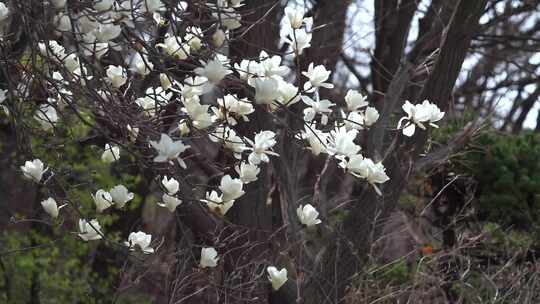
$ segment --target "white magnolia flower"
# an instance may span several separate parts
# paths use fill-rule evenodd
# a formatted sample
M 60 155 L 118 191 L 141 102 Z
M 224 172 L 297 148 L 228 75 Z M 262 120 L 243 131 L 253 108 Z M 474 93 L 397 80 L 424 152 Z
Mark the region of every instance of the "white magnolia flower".
M 284 268 L 278 271 L 276 267 L 272 266 L 268 266 L 270 267 L 267 267 L 268 279 L 271 283 L 273 289 L 277 291 L 281 286 L 283 286 L 288 279 L 287 276 L 287 270 L 288 269 Z
M 100 12 L 106 11 L 112 8 L 114 1 L 115 0 L 97 0 L 94 4 L 94 9 Z
M 364 125 L 368 127 L 371 126 L 379 119 L 380 115 L 378 111 L 373 107 L 367 107 L 364 113 Z
M 260 67 L 264 73 L 264 76 L 269 77 L 277 76 L 282 77 L 286 76 L 290 69 L 287 67 L 281 65 L 282 57 L 277 55 L 269 56 L 265 51 L 261 51 L 259 57 L 260 63 Z
M 168 194 L 173 195 L 175 195 L 179 190 L 179 182 L 175 179 L 171 177 L 169 180 L 167 176 L 164 176 L 162 180 L 161 179 L 161 183 L 165 189 L 166 189 Z
M 111 146 L 108 142 L 105 146 L 105 149 L 101 157 L 101 160 L 106 163 L 111 163 L 117 161 L 120 157 L 120 148 L 117 146 Z
M 411 137 L 415 132 L 415 127 L 417 126 L 425 131 L 426 128 L 423 123 L 428 123 L 432 126 L 437 128 L 438 126 L 434 123 L 442 119 L 445 113 L 440 111 L 440 109 L 435 105 L 426 100 L 421 104 L 412 105 L 407 99 L 402 107 L 403 110 L 407 113 L 407 117 L 403 117 L 399 120 L 398 124 L 398 128 L 403 128 L 402 132 L 406 136 Z
M 162 88 L 166 91 L 172 88 L 172 84 L 170 79 L 167 74 L 163 73 L 160 73 L 160 83 Z
M 222 119 L 226 117 L 231 125 L 236 125 L 236 120 L 229 115 L 235 115 L 243 118 L 244 121 L 249 121 L 247 116 L 255 111 L 253 105 L 246 99 L 240 99 L 235 95 L 228 94 L 222 98 L 218 98 L 217 101 L 218 104 L 223 111 L 217 113 L 218 117 Z
M 257 78 L 250 80 L 250 84 L 255 90 L 255 102 L 259 104 L 272 104 L 272 102 L 276 100 L 280 97 L 280 93 L 278 89 L 278 81 L 272 78 Z
M 264 71 L 258 62 L 251 60 L 245 60 L 245 59 L 240 62 L 240 64 L 236 63 L 234 65 L 235 70 L 239 73 L 240 79 L 247 81 L 253 77 L 254 76 L 262 76 Z
M 260 132 L 256 134 L 253 142 L 248 138 L 244 139 L 252 146 L 247 149 L 252 151 L 248 157 L 248 161 L 252 164 L 258 165 L 261 162 L 269 162 L 269 155 L 280 156 L 271 150 L 276 143 L 275 137 L 275 133 L 269 130 L 265 130 Z
M 178 125 L 178 130 L 180 131 L 180 135 L 183 136 L 187 136 L 191 131 L 188 123 L 186 119 L 181 119 Z
M 369 104 L 366 100 L 367 98 L 368 97 L 363 95 L 359 92 L 355 90 L 349 90 L 346 95 L 345 97 L 345 101 L 347 105 L 347 110 L 350 111 L 355 111 L 359 109 L 368 105 Z
M 277 100 L 280 105 L 290 106 L 300 101 L 301 97 L 298 93 L 299 89 L 293 84 L 285 81 L 279 78 L 278 82 L 278 86 L 279 96 Z M 277 105 L 275 102 L 270 105 L 276 107 Z
M 43 104 L 45 105 L 40 106 L 40 108 L 36 113 L 34 117 L 39 123 L 41 127 L 44 131 L 47 131 L 53 128 L 55 123 L 59 120 L 59 118 L 56 110 L 53 106 L 48 104 Z
M 235 166 L 235 171 L 239 174 L 240 180 L 245 184 L 255 181 L 258 179 L 257 177 L 260 171 L 260 169 L 257 165 L 251 164 L 247 162 L 241 162 L 240 165 Z
M 43 42 L 39 42 L 38 44 L 38 48 L 42 56 L 53 60 L 56 62 L 58 62 L 62 60 L 66 57 L 65 48 L 56 41 L 52 40 L 51 41 Z
M 227 149 L 231 150 L 234 154 L 235 158 L 240 159 L 243 151 L 248 150 L 245 144 L 241 137 L 237 135 L 237 134 L 234 130 L 227 126 L 219 126 L 214 132 L 209 134 L 210 139 L 215 142 L 220 142 Z
M 239 179 L 233 179 L 230 175 L 226 175 L 222 177 L 219 188 L 223 194 L 222 200 L 226 201 L 235 200 L 240 197 L 245 193 L 243 190 L 243 182 Z
M 358 130 L 354 129 L 349 130 L 344 126 L 342 127 L 336 127 L 334 130 L 330 131 L 330 134 L 328 142 L 328 153 L 339 157 L 342 156 L 350 156 L 355 155 L 361 150 L 360 146 L 354 143 L 355 138 L 358 134 Z
M 304 84 L 304 89 L 312 92 L 316 88 L 322 87 L 330 89 L 334 87 L 334 85 L 330 83 L 326 83 L 332 71 L 325 70 L 327 69 L 322 65 L 318 65 L 314 67 L 314 63 L 310 63 L 309 68 L 308 66 L 308 71 L 302 72 L 303 75 L 307 77 L 310 80 Z
M 381 162 L 375 164 L 370 158 L 363 158 L 360 154 L 356 155 L 350 156 L 348 161 L 341 161 L 340 166 L 348 171 L 353 175 L 357 177 L 366 179 L 374 188 L 379 195 L 382 195 L 382 193 L 376 184 L 384 183 L 390 179 L 385 172 L 385 168 Z
M 183 201 L 179 199 L 174 196 L 164 193 L 162 196 L 162 202 L 157 204 L 159 205 L 158 206 L 167 208 L 170 212 L 174 212 L 177 206 L 181 204 L 182 202 Z
M 134 102 L 146 111 L 144 112 L 150 116 L 154 116 L 158 110 L 159 106 L 163 106 L 168 104 L 170 100 L 174 93 L 165 91 L 162 87 L 151 87 L 146 90 L 145 96 L 136 99 Z
M 0 2 L 0 22 L 3 21 L 9 17 L 9 10 L 7 6 L 2 2 Z
M 31 161 L 26 161 L 24 165 L 20 167 L 25 177 L 34 181 L 38 184 L 41 180 L 43 175 L 48 169 L 49 168 L 44 168 L 44 166 L 43 162 L 39 159 L 35 159 Z
M 190 99 L 196 96 L 200 96 L 206 93 L 209 89 L 207 85 L 208 79 L 204 77 L 197 76 L 192 78 L 186 78 L 183 84 L 180 84 L 180 90 L 181 96 L 186 99 Z
M 220 56 L 218 57 L 205 63 L 202 61 L 203 67 L 199 67 L 193 70 L 197 75 L 205 77 L 210 82 L 213 84 L 217 84 L 227 75 L 233 72 L 227 68 L 224 64 L 224 59 L 219 58 Z
M 57 205 L 57 202 L 51 197 L 50 197 L 47 199 L 42 201 L 41 204 L 43 208 L 50 216 L 54 218 L 58 217 L 59 213 L 59 209 Z
M 194 96 L 188 99 L 184 98 L 183 101 L 184 106 L 181 110 L 189 115 L 192 122 L 192 126 L 197 129 L 202 130 L 212 125 L 213 119 L 209 112 L 209 105 L 202 105 L 198 96 Z
M 213 45 L 217 48 L 221 47 L 226 39 L 226 33 L 221 29 L 219 29 L 215 31 L 215 32 L 212 36 L 212 41 Z
M 154 253 L 154 249 L 150 247 L 152 236 L 141 231 L 137 232 L 131 232 L 128 238 L 128 241 L 124 243 L 127 246 L 133 251 L 134 250 L 138 247 L 143 253 L 148 254 Z
M 305 121 L 310 122 L 314 119 L 317 114 L 321 114 L 321 124 L 326 125 L 328 118 L 327 114 L 332 112 L 331 107 L 336 105 L 330 101 L 326 99 L 318 100 L 314 100 L 307 96 L 301 96 L 302 101 L 310 107 L 305 108 L 303 112 Z
M 201 253 L 200 266 L 201 268 L 205 268 L 209 267 L 211 268 L 216 267 L 219 259 L 217 256 L 218 254 L 216 250 L 212 247 L 206 247 L 201 249 Z
M 211 192 L 207 192 L 206 194 L 206 198 L 205 199 L 201 199 L 202 202 L 206 203 L 208 209 L 220 215 L 225 215 L 230 208 L 234 205 L 234 200 L 224 201 L 223 199 L 223 195 L 218 194 L 217 191 L 213 190 Z
M 164 162 L 171 161 L 177 159 L 180 165 L 185 168 L 185 164 L 179 155 L 191 146 L 187 145 L 184 145 L 182 141 L 178 140 L 179 141 L 174 141 L 166 134 L 162 133 L 159 142 L 153 141 L 149 141 L 152 147 L 157 150 L 158 154 L 154 159 L 154 162 Z
M 430 126 L 435 127 L 433 128 L 438 128 L 438 127 L 435 123 L 442 119 L 444 116 L 445 112 L 442 112 L 437 105 L 433 104 L 426 100 L 422 103 L 429 115 L 428 121 L 429 121 Z
M 153 64 L 151 63 L 146 55 L 142 55 L 138 52 L 133 55 L 130 66 L 131 66 L 130 70 L 135 73 L 145 76 L 149 74 L 152 70 L 153 68 Z
M 166 36 L 163 43 L 156 44 L 156 46 L 162 48 L 165 52 L 167 54 L 171 56 L 175 57 L 180 60 L 184 60 L 187 59 L 190 53 L 190 48 L 189 44 L 183 44 L 180 37 L 174 36 Z
M 121 208 L 128 202 L 132 200 L 134 197 L 134 193 L 129 192 L 127 188 L 123 185 L 118 185 L 114 187 L 109 191 L 113 202 L 116 208 L 120 209 Z
M 59 13 L 54 17 L 54 21 L 52 22 L 56 25 L 56 29 L 61 35 L 63 31 L 64 32 L 70 31 L 72 30 L 72 26 L 71 21 L 68 15 L 63 13 Z M 0 13 L 0 22 L 1 20 L 1 11 Z M 3 4 L 0 4 L 0 12 L 1 10 L 1 5 Z
M 300 134 L 301 138 L 308 141 L 310 148 L 311 152 L 315 155 L 319 155 L 321 153 L 327 153 L 327 149 L 328 141 L 329 134 L 317 129 L 316 129 L 315 125 L 309 126 L 311 127 L 306 126 L 305 131 Z
M 297 29 L 299 30 L 294 30 L 294 34 L 292 31 L 289 33 L 289 37 L 285 39 L 285 42 L 289 44 L 294 52 L 300 55 L 302 54 L 303 50 L 311 46 L 312 34 L 307 32 L 306 29 Z
M 107 43 L 112 40 L 118 37 L 121 33 L 122 29 L 120 25 L 116 25 L 112 23 L 100 23 L 97 29 L 93 32 L 97 40 L 98 41 L 102 43 Z
M 319 214 L 318 211 L 310 204 L 308 204 L 304 206 L 300 205 L 297 209 L 297 215 L 299 219 L 302 224 L 308 226 L 306 227 L 310 227 L 321 223 L 321 220 L 317 218 Z
M 186 29 L 186 34 L 184 37 L 184 41 L 190 46 L 191 50 L 196 51 L 198 51 L 202 46 L 202 42 L 201 38 L 205 36 L 204 35 L 201 28 L 193 26 L 188 26 Z
M 304 18 L 304 14 L 303 10 L 302 10 L 288 6 L 289 7 L 286 7 L 284 11 L 287 18 L 287 20 L 289 24 L 292 29 L 298 29 L 305 23 L 312 23 L 311 18 Z
M 117 66 L 111 65 L 107 68 L 106 72 L 108 79 L 108 80 L 114 88 L 118 88 L 125 84 L 127 80 L 127 75 L 125 69 L 121 66 Z
M 132 126 L 128 124 L 126 127 L 126 128 L 128 132 L 128 137 L 130 141 L 135 142 L 138 136 L 139 132 L 140 131 L 138 127 L 132 127 Z
M 98 219 L 93 219 L 88 222 L 84 219 L 79 219 L 79 237 L 85 241 L 98 240 L 102 238 L 101 226 L 100 225 L 97 220 Z
M 100 189 L 94 194 L 96 195 L 92 194 L 92 197 L 96 206 L 96 210 L 100 213 L 112 206 L 113 202 L 112 197 L 110 193 L 102 189 Z
M 346 125 L 347 130 L 353 129 L 362 130 L 364 129 L 365 119 L 364 115 L 361 113 L 356 111 L 352 111 L 346 116 L 346 120 L 344 121 L 345 127 Z M 345 113 L 342 114 L 345 115 Z
M 73 76 L 81 77 L 82 76 L 82 72 L 89 78 L 86 67 L 83 67 L 82 71 L 81 69 L 81 65 L 78 56 L 74 53 L 70 53 L 72 54 L 67 55 L 64 57 L 62 62 L 67 70 L 73 74 Z

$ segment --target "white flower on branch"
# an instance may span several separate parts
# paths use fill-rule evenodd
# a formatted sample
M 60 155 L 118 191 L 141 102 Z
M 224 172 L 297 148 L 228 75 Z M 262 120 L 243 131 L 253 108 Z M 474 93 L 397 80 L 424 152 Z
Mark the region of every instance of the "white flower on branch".
M 170 195 L 166 193 L 165 192 L 162 196 L 162 202 L 157 204 L 159 205 L 158 206 L 166 208 L 171 212 L 173 212 L 176 210 L 177 206 L 181 204 L 182 202 L 183 201 L 179 199 L 172 195 Z
M 41 127 L 44 131 L 48 131 L 52 129 L 54 125 L 59 119 L 56 109 L 51 105 L 47 104 L 45 104 L 40 106 L 39 110 L 35 113 L 35 118 L 39 123 Z
M 110 84 L 115 88 L 118 88 L 125 84 L 127 80 L 127 77 L 125 69 L 121 66 L 117 66 L 111 65 L 107 67 L 106 73 L 108 78 L 107 79 Z
M 128 238 L 128 241 L 124 243 L 125 245 L 129 247 L 132 251 L 138 248 L 145 254 L 150 254 L 154 253 L 154 249 L 150 246 L 152 236 L 141 231 L 137 231 L 139 232 L 131 232 Z
M 236 200 L 244 194 L 243 187 L 243 182 L 239 179 L 233 179 L 230 175 L 226 175 L 222 177 L 219 188 L 223 194 L 222 199 L 224 201 Z
M 218 126 L 214 132 L 209 134 L 210 139 L 215 142 L 220 142 L 227 149 L 231 150 L 234 154 L 234 158 L 240 159 L 243 152 L 248 149 L 245 144 L 241 137 L 237 135 L 237 133 L 231 128 L 227 126 Z
M 406 100 L 402 108 L 404 112 L 406 112 L 407 116 L 400 119 L 398 123 L 398 128 L 403 128 L 402 132 L 406 136 L 411 137 L 415 132 L 416 126 L 423 130 L 426 130 L 424 123 L 428 123 L 431 127 L 439 128 L 435 123 L 442 119 L 444 116 L 445 112 L 441 112 L 439 108 L 434 104 L 430 103 L 428 100 L 424 100 L 423 103 L 414 105 L 407 100 Z
M 257 165 L 261 162 L 269 162 L 269 158 L 268 155 L 279 156 L 279 155 L 271 150 L 276 143 L 277 143 L 275 137 L 276 135 L 273 131 L 265 130 L 256 134 L 253 141 L 248 138 L 244 139 L 251 145 L 246 149 L 252 151 L 249 156 L 248 159 L 251 164 Z
M 345 101 L 347 105 L 347 110 L 350 111 L 355 111 L 359 109 L 368 105 L 369 103 L 366 101 L 367 97 L 355 90 L 348 90 L 348 91 L 345 97 Z
M 217 256 L 218 254 L 216 250 L 212 247 L 206 247 L 201 249 L 200 267 L 203 268 L 211 268 L 216 267 L 219 259 Z
M 269 266 L 268 268 L 267 266 L 268 279 L 271 283 L 273 289 L 277 291 L 278 290 L 285 284 L 288 279 L 287 276 L 287 269 L 284 268 L 280 270 L 273 266 Z
M 162 133 L 159 142 L 154 141 L 150 141 L 151 146 L 158 152 L 158 155 L 154 158 L 154 162 L 170 162 L 176 159 L 179 163 L 181 167 L 186 168 L 184 161 L 178 156 L 190 147 L 189 145 L 185 145 L 181 140 L 175 141 L 170 138 L 167 134 Z
M 363 156 L 359 154 L 350 156 L 348 161 L 346 160 L 342 160 L 339 165 L 345 169 L 349 172 L 354 176 L 365 179 L 368 183 L 372 185 L 377 193 L 377 194 L 382 195 L 382 193 L 376 184 L 384 183 L 390 179 L 385 172 L 385 168 L 381 162 L 375 164 L 371 159 L 362 157 Z
M 213 119 L 209 112 L 209 105 L 205 105 L 201 104 L 198 96 L 194 96 L 190 98 L 183 98 L 182 102 L 184 106 L 181 110 L 186 113 L 187 113 L 191 120 L 192 126 L 199 130 L 203 130 L 212 125 Z
M 171 177 L 170 179 L 166 176 L 165 175 L 161 181 L 162 186 L 166 189 L 168 194 L 171 195 L 175 195 L 179 190 L 179 182 L 175 179 Z
M 278 81 L 272 78 L 258 78 L 250 80 L 250 84 L 255 90 L 255 102 L 259 104 L 272 104 L 272 102 L 278 99 L 280 95 L 278 89 L 277 91 L 278 85 Z
M 9 17 L 9 10 L 7 6 L 2 2 L 0 2 L 0 22 L 1 22 L 5 20 Z
M 59 213 L 59 209 L 63 207 L 64 206 L 58 207 L 57 203 L 55 199 L 51 197 L 48 198 L 48 199 L 41 201 L 41 204 L 46 213 L 48 214 L 53 218 L 54 218 L 58 217 Z
M 178 59 L 183 60 L 187 59 L 190 54 L 190 48 L 189 44 L 182 43 L 181 38 L 176 36 L 167 35 L 163 43 L 156 44 L 156 47 L 163 49 L 165 53 Z
M 260 64 L 260 68 L 264 71 L 264 76 L 269 77 L 277 76 L 281 78 L 282 77 L 286 76 L 290 69 L 286 66 L 281 66 L 282 57 L 277 55 L 272 56 L 268 55 L 265 51 L 261 51 L 259 56 Z
M 245 162 L 241 162 L 239 165 L 235 166 L 235 170 L 239 175 L 241 181 L 245 184 L 258 180 L 257 176 L 260 172 L 260 168 L 256 165 Z
M 336 105 L 330 101 L 326 99 L 318 100 L 314 100 L 308 96 L 301 96 L 302 101 L 309 106 L 303 110 L 304 118 L 305 122 L 310 122 L 314 119 L 317 114 L 321 114 L 321 124 L 326 125 L 328 121 L 328 116 L 326 115 L 332 112 L 331 106 L 332 107 Z
M 288 25 L 293 29 L 297 29 L 301 28 L 303 24 L 308 24 L 309 26 L 312 22 L 312 17 L 304 17 L 304 13 L 302 9 L 294 8 L 289 6 L 284 9 L 286 19 L 287 17 Z
M 358 130 L 355 129 L 349 130 L 344 126 L 342 127 L 335 127 L 330 133 L 328 140 L 328 147 L 327 149 L 329 154 L 338 157 L 355 155 L 361 150 L 360 146 L 354 143 L 355 138 L 358 134 Z
M 296 54 L 300 55 L 302 54 L 304 49 L 311 47 L 312 34 L 307 32 L 306 29 L 299 29 L 297 30 L 292 30 L 288 33 L 288 37 L 284 39 L 286 44 L 287 42 L 289 45 L 295 53 Z
M 301 133 L 299 137 L 302 139 L 307 140 L 310 147 L 309 148 L 313 154 L 317 156 L 321 153 L 327 153 L 327 149 L 328 141 L 329 134 L 317 129 L 315 125 L 305 126 L 305 131 Z
M 25 177 L 38 183 L 41 181 L 43 175 L 48 169 L 49 168 L 44 168 L 44 166 L 43 162 L 39 159 L 35 159 L 31 161 L 26 161 L 24 165 L 20 167 Z
M 100 225 L 97 220 L 98 219 L 93 219 L 88 222 L 84 219 L 79 219 L 79 232 L 78 236 L 85 241 L 98 240 L 102 238 L 101 226 Z
M 128 191 L 128 189 L 123 185 L 118 185 L 114 187 L 109 191 L 109 192 L 111 196 L 113 204 L 115 205 L 115 207 L 119 209 L 125 206 L 126 203 L 130 201 L 134 198 L 134 193 Z
M 203 66 L 197 68 L 193 70 L 197 75 L 205 77 L 212 84 L 216 85 L 227 75 L 233 73 L 230 69 L 226 67 L 228 60 L 225 56 L 219 55 L 215 58 L 207 62 L 201 62 Z
M 134 54 L 130 64 L 131 68 L 130 69 L 131 71 L 140 75 L 145 76 L 149 74 L 153 69 L 153 63 L 149 61 L 148 57 L 137 52 L 137 53 Z
M 105 146 L 105 147 L 104 151 L 101 157 L 101 160 L 106 163 L 111 163 L 116 161 L 119 160 L 120 156 L 120 148 L 117 146 L 111 146 L 108 142 Z
M 206 193 L 205 199 L 201 199 L 201 202 L 203 202 L 207 205 L 208 209 L 222 216 L 224 216 L 227 212 L 234 204 L 234 200 L 224 201 L 223 198 L 223 194 L 219 195 L 217 191 L 213 190 L 211 191 Z
M 113 202 L 112 197 L 110 193 L 102 189 L 100 189 L 94 194 L 96 195 L 92 194 L 92 197 L 96 206 L 96 210 L 99 214 L 105 210 L 113 205 Z
M 303 206 L 301 204 L 297 209 L 297 215 L 299 219 L 302 224 L 307 226 L 308 227 L 314 226 L 321 223 L 321 219 L 318 219 L 319 213 L 311 204 L 307 204 Z
M 326 82 L 332 72 L 328 70 L 322 65 L 313 66 L 315 65 L 311 62 L 307 70 L 301 73 L 309 79 L 304 85 L 304 89 L 309 92 L 313 92 L 317 88 L 321 87 L 325 88 L 330 89 L 334 87 L 334 85 Z

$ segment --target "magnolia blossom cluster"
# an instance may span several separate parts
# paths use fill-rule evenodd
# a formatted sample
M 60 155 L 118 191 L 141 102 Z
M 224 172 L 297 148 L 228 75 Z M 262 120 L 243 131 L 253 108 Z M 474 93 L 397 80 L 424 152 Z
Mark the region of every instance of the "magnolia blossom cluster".
M 332 89 L 331 72 L 323 65 L 310 62 L 305 71 L 287 66 L 311 46 L 312 19 L 305 17 L 303 11 L 290 7 L 285 8 L 283 40 L 291 52 L 282 56 L 261 51 L 256 58 L 231 60 L 227 55 L 227 44 L 232 32 L 243 25 L 238 9 L 244 0 L 219 0 L 206 4 L 213 25 L 201 28 L 193 24 L 178 27 L 190 13 L 191 3 L 181 1 L 172 8 L 168 0 L 108 0 L 92 1 L 89 7 L 82 7 L 73 12 L 65 0 L 50 0 L 55 10 L 54 23 L 58 40 L 40 41 L 37 48 L 46 65 L 45 73 L 49 73 L 46 102 L 34 108 L 32 114 L 35 124 L 47 132 L 52 132 L 69 112 L 92 105 L 97 115 L 106 115 L 111 109 L 125 109 L 133 117 L 111 122 L 126 138 L 113 138 L 101 149 L 101 162 L 110 164 L 118 161 L 128 145 L 138 147 L 146 160 L 161 171 L 157 183 L 161 190 L 158 206 L 172 212 L 187 205 L 184 190 L 193 186 L 185 178 L 190 168 L 190 156 L 197 153 L 197 140 L 209 140 L 233 160 L 219 175 L 219 184 L 202 190 L 203 197 L 195 197 L 213 214 L 223 218 L 245 193 L 246 185 L 257 181 L 263 167 L 279 156 L 278 143 L 284 132 L 294 132 L 296 143 L 304 143 L 313 155 L 330 157 L 345 171 L 369 184 L 382 196 L 381 185 L 390 179 L 382 162 L 363 156 L 361 143 L 366 131 L 378 122 L 380 114 L 369 102 L 366 96 L 355 90 L 348 90 L 342 101 L 322 98 L 326 90 Z M 402 106 L 407 116 L 400 119 L 398 125 L 405 136 L 413 136 L 416 127 L 425 130 L 427 125 L 434 127 L 444 115 L 437 106 L 427 101 L 414 105 L 408 101 Z M 99 189 L 91 194 L 97 216 L 125 206 L 136 197 L 126 186 L 119 184 L 110 189 Z M 257 120 L 254 114 L 261 111 L 276 118 L 293 110 L 301 114 L 294 117 L 304 126 L 299 130 L 286 130 L 270 125 L 261 130 L 246 132 L 243 126 Z M 150 233 L 132 232 L 123 244 L 129 248 L 147 254 L 155 253 Z M 296 208 L 298 222 L 307 229 L 316 229 L 322 222 L 315 206 L 307 203 Z M 79 236 L 83 241 L 99 240 L 105 236 L 97 218 L 79 220 Z M 48 170 L 40 159 L 34 159 L 21 166 L 23 176 L 43 185 L 43 175 Z M 268 279 L 275 291 L 287 282 L 287 269 L 267 266 Z M 201 248 L 200 268 L 213 268 L 219 264 L 219 253 L 214 247 Z M 53 218 L 58 217 L 60 208 L 55 199 L 51 197 L 41 202 L 43 209 Z M 148 27 L 166 30 L 159 41 L 140 28 Z M 0 23 L 9 16 L 9 9 L 0 1 Z M 0 106 L 9 114 L 4 104 L 10 94 L 0 89 Z M 187 67 L 180 78 L 172 69 L 177 66 Z M 62 45 L 74 39 L 79 47 Z M 120 54 L 124 55 L 123 61 L 110 60 Z M 141 90 L 133 89 L 141 83 L 147 84 Z M 236 85 L 244 86 L 245 90 L 233 90 Z M 75 97 L 75 93 L 85 97 L 84 102 Z M 68 35 L 70 39 L 59 39 Z M 202 5 L 192 9 L 202 9 Z

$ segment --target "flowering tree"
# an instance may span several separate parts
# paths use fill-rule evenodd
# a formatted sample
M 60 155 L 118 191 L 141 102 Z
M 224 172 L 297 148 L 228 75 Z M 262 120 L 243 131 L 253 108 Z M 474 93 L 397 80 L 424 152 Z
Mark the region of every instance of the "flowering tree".
M 47 191 L 40 204 L 50 217 L 49 223 L 69 232 L 75 231 L 81 242 L 101 242 L 127 256 L 135 256 L 139 262 L 173 253 L 176 269 L 170 271 L 174 282 L 167 293 L 170 303 L 307 303 L 340 302 L 380 230 L 374 222 L 389 216 L 411 174 L 439 164 L 471 134 L 471 127 L 458 134 L 452 144 L 430 151 L 428 139 L 449 108 L 453 88 L 487 0 L 463 1 L 441 8 L 443 20 L 423 32 L 412 50 L 405 55 L 405 40 L 417 6 L 415 1 L 394 1 L 395 15 L 407 25 L 396 30 L 396 40 L 388 46 L 377 43 L 375 55 L 380 57 L 381 47 L 390 49 L 381 62 L 374 63 L 372 93 L 331 82 L 338 58 L 330 42 L 342 43 L 348 1 L 318 1 L 311 11 L 274 1 L 220 0 L 216 1 L 114 0 L 84 1 L 51 0 L 46 2 L 6 1 L 0 3 L 2 77 L 0 96 L 3 112 L 20 136 L 18 152 L 28 160 L 20 165 L 22 175 Z M 49 152 L 75 142 L 82 149 L 100 149 L 96 157 L 112 168 L 136 172 L 159 189 L 158 200 L 151 202 L 176 216 L 176 239 L 150 233 L 151 229 L 134 223 L 121 240 L 109 236 L 102 219 L 107 213 L 119 216 L 140 193 L 125 186 L 121 179 L 110 189 L 96 182 L 87 194 L 94 204 L 90 210 L 70 194 L 78 179 L 59 153 L 46 163 L 36 151 L 35 136 L 46 141 Z M 425 59 L 429 40 L 440 39 L 437 54 Z M 418 79 L 417 70 L 428 60 L 433 61 L 430 72 Z M 341 96 L 335 94 L 336 86 L 345 91 Z M 186 248 L 169 247 L 165 244 L 180 244 Z

